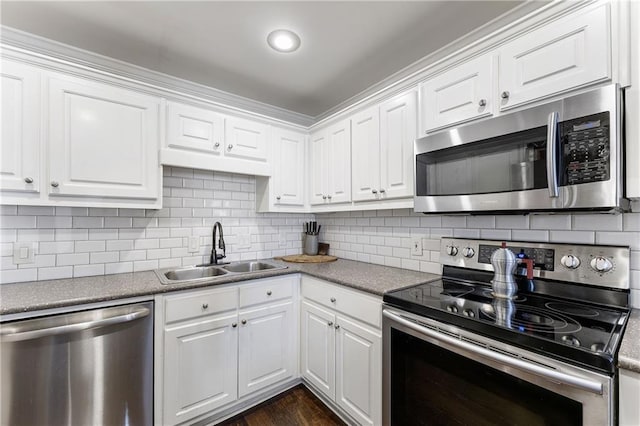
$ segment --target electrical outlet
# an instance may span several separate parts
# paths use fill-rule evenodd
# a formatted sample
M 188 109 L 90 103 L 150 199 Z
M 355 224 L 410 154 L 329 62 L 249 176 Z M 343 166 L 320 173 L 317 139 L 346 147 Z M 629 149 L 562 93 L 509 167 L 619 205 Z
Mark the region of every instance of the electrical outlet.
M 422 238 L 412 238 L 411 241 L 411 254 L 415 256 L 421 256 L 423 253 Z
M 29 264 L 34 263 L 34 259 L 36 248 L 35 243 L 27 242 L 17 242 L 13 244 L 13 264 Z
M 188 239 L 188 252 L 191 253 L 195 253 L 199 252 L 200 248 L 200 237 L 198 236 L 190 236 Z

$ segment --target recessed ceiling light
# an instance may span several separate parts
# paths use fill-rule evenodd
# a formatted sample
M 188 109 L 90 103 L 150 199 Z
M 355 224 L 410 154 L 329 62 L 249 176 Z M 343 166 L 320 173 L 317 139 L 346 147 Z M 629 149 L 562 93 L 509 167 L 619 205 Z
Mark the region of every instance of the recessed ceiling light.
M 267 37 L 267 41 L 270 47 L 279 52 L 289 53 L 294 51 L 298 49 L 300 45 L 301 41 L 299 36 L 292 31 L 283 29 L 279 29 L 271 32 Z

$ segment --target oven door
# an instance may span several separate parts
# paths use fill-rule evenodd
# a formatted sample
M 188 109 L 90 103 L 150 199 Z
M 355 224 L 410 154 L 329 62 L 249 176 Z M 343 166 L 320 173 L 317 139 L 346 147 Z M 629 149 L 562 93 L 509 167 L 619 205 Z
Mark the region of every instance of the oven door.
M 444 324 L 386 306 L 383 312 L 383 425 L 459 425 L 463 424 L 484 425 L 614 425 L 613 378 L 551 359 Z

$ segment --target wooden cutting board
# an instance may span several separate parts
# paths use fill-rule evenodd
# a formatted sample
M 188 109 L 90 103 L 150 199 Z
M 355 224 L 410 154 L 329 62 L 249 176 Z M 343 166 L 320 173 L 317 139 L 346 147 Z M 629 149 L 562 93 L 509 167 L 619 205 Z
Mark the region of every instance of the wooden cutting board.
M 312 255 L 299 254 L 297 255 L 292 255 L 277 257 L 273 258 L 277 260 L 282 260 L 287 262 L 300 263 L 319 263 L 332 262 L 337 260 L 338 258 L 334 256 L 326 255 Z

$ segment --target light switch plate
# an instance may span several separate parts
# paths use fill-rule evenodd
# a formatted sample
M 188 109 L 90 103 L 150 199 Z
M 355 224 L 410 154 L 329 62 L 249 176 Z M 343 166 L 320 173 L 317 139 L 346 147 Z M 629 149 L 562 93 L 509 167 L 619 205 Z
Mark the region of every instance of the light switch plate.
M 188 252 L 191 253 L 196 253 L 199 251 L 200 247 L 200 237 L 198 236 L 190 236 L 188 239 Z
M 411 254 L 415 256 L 421 256 L 423 253 L 422 238 L 412 238 L 411 241 Z
M 16 242 L 13 246 L 13 264 L 29 264 L 34 263 L 34 259 L 36 248 L 35 243 L 29 242 Z

